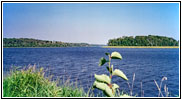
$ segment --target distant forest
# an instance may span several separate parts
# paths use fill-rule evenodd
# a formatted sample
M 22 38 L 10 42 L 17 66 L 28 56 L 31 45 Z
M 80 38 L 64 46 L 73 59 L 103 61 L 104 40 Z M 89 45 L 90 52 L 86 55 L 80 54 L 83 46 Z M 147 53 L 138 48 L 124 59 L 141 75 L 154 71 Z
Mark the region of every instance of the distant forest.
M 177 46 L 179 45 L 179 41 L 176 41 L 175 39 L 163 36 L 147 35 L 149 36 L 135 36 L 137 37 L 129 36 L 125 36 L 118 38 L 114 39 L 110 39 L 108 42 L 108 46 Z
M 57 41 L 52 41 L 40 40 L 36 39 L 24 38 L 3 38 L 3 47 L 82 47 L 89 46 L 89 44 L 85 43 L 69 43 Z

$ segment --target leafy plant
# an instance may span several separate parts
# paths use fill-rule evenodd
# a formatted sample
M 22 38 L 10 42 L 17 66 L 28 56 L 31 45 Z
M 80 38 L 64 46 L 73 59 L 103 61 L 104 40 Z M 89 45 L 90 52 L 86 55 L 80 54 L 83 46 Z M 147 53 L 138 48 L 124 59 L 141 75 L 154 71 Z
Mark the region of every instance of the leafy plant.
M 121 70 L 117 69 L 114 70 L 113 65 L 111 65 L 111 60 L 114 59 L 120 59 L 121 61 L 122 57 L 120 54 L 121 53 L 115 52 L 110 53 L 112 54 L 108 53 L 104 53 L 108 56 L 108 60 L 107 60 L 103 57 L 101 58 L 99 62 L 99 66 L 103 66 L 106 63 L 108 63 L 108 67 L 107 65 L 106 67 L 109 72 L 109 76 L 105 74 L 99 75 L 96 74 L 94 75 L 96 80 L 95 81 L 93 85 L 93 87 L 101 90 L 108 96 L 111 97 L 116 96 L 116 89 L 120 88 L 119 87 L 117 84 L 113 83 L 111 83 L 112 81 L 112 77 L 113 75 L 118 76 L 124 79 L 124 80 L 128 80 L 128 78 L 126 76 Z

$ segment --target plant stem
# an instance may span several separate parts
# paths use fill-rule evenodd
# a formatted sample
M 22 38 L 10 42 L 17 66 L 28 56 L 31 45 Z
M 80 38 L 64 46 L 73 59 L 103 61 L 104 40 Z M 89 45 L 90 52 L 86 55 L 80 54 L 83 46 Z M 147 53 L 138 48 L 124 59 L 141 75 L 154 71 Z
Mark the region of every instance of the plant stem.
M 110 69 L 111 58 L 110 54 L 109 57 L 109 67 Z
M 108 61 L 109 66 L 109 70 L 111 69 L 111 64 L 110 66 L 111 62 L 111 56 L 109 54 L 109 63 Z M 111 77 L 111 72 L 109 71 L 110 75 L 110 79 Z

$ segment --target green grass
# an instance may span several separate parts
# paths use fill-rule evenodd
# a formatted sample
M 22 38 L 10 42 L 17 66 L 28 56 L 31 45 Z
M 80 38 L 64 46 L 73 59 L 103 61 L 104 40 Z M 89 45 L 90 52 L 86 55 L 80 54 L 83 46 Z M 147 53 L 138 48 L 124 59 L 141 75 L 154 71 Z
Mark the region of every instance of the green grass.
M 67 83 L 60 86 L 58 86 L 58 82 L 56 81 L 50 81 L 50 78 L 48 78 L 44 77 L 44 75 L 43 68 L 42 68 L 39 70 L 35 70 L 35 65 L 34 67 L 30 67 L 26 70 L 16 71 L 12 71 L 10 75 L 3 79 L 3 97 L 80 97 L 89 96 L 83 91 L 84 90 L 77 87 L 76 89 L 73 85 L 74 84 Z
M 31 66 L 26 69 L 27 70 L 23 69 L 18 71 L 19 70 L 12 70 L 10 74 L 6 76 L 3 80 L 3 97 L 94 97 L 94 92 L 93 91 L 91 86 L 87 92 L 84 91 L 82 87 L 78 87 L 78 86 L 77 82 L 73 83 L 70 82 L 69 79 L 65 79 L 53 81 L 51 81 L 51 76 L 49 77 L 45 77 L 43 68 L 41 68 L 38 70 L 34 67 L 36 66 Z M 100 94 L 96 94 L 95 96 L 98 97 L 105 97 L 107 96 L 102 93 Z M 130 96 L 122 93 L 121 95 L 119 92 L 118 97 L 124 97 L 128 96 L 128 97 Z
M 105 97 L 107 96 L 102 93 L 101 93 L 94 95 L 94 93 L 91 86 L 87 92 L 84 91 L 82 87 L 78 87 L 77 82 L 73 83 L 70 82 L 69 79 L 65 80 L 63 79 L 59 81 L 58 80 L 54 81 L 51 81 L 51 77 L 45 77 L 45 72 L 44 72 L 42 67 L 38 70 L 36 70 L 35 66 L 31 67 L 31 65 L 28 69 L 24 70 L 23 69 L 19 71 L 13 70 L 15 71 L 11 71 L 11 73 L 3 79 L 3 97 Z M 120 98 L 131 97 L 137 97 L 136 95 L 134 96 L 133 95 L 131 96 L 127 93 L 123 93 L 123 91 L 121 92 L 118 90 L 116 97 L 122 97 Z
M 103 48 L 179 48 L 179 46 L 103 46 Z

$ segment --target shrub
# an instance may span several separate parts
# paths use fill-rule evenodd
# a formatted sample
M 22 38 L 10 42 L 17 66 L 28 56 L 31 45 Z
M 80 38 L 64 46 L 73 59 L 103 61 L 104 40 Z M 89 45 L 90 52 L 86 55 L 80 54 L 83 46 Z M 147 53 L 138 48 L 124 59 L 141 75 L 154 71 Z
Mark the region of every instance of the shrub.
M 116 95 L 116 90 L 120 87 L 116 84 L 115 83 L 111 83 L 112 81 L 112 76 L 115 75 L 120 77 L 124 79 L 124 80 L 128 80 L 128 78 L 126 76 L 121 70 L 117 69 L 114 70 L 113 65 L 111 65 L 111 59 L 120 59 L 121 61 L 122 57 L 120 54 L 121 53 L 115 52 L 110 53 L 112 54 L 106 53 L 105 54 L 107 55 L 109 59 L 107 60 L 103 57 L 100 59 L 99 66 L 103 66 L 106 63 L 108 63 L 108 67 L 107 65 L 106 67 L 109 72 L 109 76 L 105 75 L 106 74 L 99 75 L 95 74 L 95 78 L 96 80 L 93 85 L 94 88 L 97 88 L 103 91 L 104 93 L 105 94 L 110 97 L 116 96 L 120 96 L 120 94 L 118 95 Z

